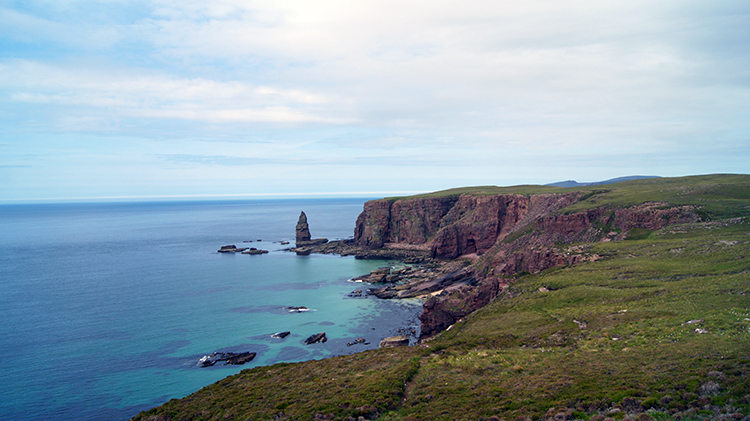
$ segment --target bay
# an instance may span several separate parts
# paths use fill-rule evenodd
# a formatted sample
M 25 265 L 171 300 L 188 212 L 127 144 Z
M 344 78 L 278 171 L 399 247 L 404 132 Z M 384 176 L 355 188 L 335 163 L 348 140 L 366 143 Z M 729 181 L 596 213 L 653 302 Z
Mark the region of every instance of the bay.
M 0 420 L 123 420 L 172 398 L 180 398 L 238 371 L 260 365 L 323 358 L 375 348 L 381 338 L 399 333 L 399 329 L 418 329 L 419 302 L 378 300 L 372 297 L 350 298 L 347 293 L 364 287 L 347 280 L 394 262 L 358 260 L 348 257 L 317 255 L 299 256 L 287 251 L 281 241 L 293 241 L 295 224 L 302 209 L 307 215 L 313 237 L 350 238 L 364 199 L 275 200 L 0 205 L 0 309 L 0 346 L 3 398 L 0 402 Z M 215 351 L 258 353 L 254 361 L 242 366 L 197 367 L 199 358 Z M 270 250 L 264 255 L 219 254 L 216 250 L 226 244 Z M 305 337 L 325 331 L 329 339 L 325 344 L 303 345 Z M 306 306 L 310 311 L 298 313 L 287 311 L 286 306 Z M 368 345 L 346 346 L 360 336 L 368 340 Z M 293 332 L 281 340 L 269 335 L 279 331 Z

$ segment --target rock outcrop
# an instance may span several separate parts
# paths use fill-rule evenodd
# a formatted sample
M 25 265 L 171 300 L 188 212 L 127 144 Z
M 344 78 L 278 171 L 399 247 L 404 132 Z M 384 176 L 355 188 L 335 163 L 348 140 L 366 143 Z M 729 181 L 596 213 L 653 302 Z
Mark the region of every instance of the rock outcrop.
M 243 252 L 249 249 L 247 248 L 238 248 L 234 245 L 224 245 L 223 247 L 222 245 L 218 251 L 220 253 L 232 253 Z
M 312 239 L 310 233 L 306 215 L 303 210 L 300 215 L 295 229 L 296 231 L 296 247 L 301 248 L 327 243 L 328 239 L 324 238 Z M 310 252 L 305 253 L 303 249 L 296 254 L 304 255 Z
M 238 353 L 226 352 L 228 353 L 220 352 L 215 352 L 207 356 L 201 358 L 197 364 L 201 367 L 210 367 L 221 361 L 224 361 L 226 365 L 242 365 L 253 360 L 257 354 L 254 352 L 246 352 Z
M 350 347 L 359 344 L 367 344 L 367 340 L 364 338 L 358 338 L 353 341 L 348 343 L 347 342 L 347 347 Z
M 420 316 L 421 325 L 420 338 L 428 338 L 446 329 L 474 311 L 487 305 L 508 287 L 509 280 L 498 278 L 486 278 L 474 284 L 469 288 L 457 288 L 444 295 L 431 298 L 425 301 L 423 305 L 423 312 Z
M 307 221 L 307 217 L 303 210 L 299 217 L 298 221 L 296 225 L 296 242 L 310 241 L 311 235 L 309 229 L 309 225 Z
M 409 346 L 409 337 L 405 335 L 399 335 L 385 338 L 379 343 L 379 348 L 389 348 L 394 347 Z
M 571 243 L 622 240 L 635 231 L 646 232 L 660 229 L 670 224 L 694 222 L 700 219 L 694 206 L 674 206 L 653 202 L 622 208 L 600 207 L 567 214 L 562 210 L 585 196 L 581 191 L 568 193 L 523 195 L 517 194 L 466 194 L 438 197 L 421 197 L 392 200 L 382 199 L 367 202 L 357 220 L 353 243 L 365 251 L 359 251 L 360 255 L 373 255 L 405 252 L 429 253 L 431 258 L 445 261 L 464 256 L 471 260 L 471 266 L 462 271 L 446 273 L 402 285 L 392 285 L 368 291 L 381 298 L 399 298 L 413 296 L 433 296 L 424 303 L 421 338 L 428 337 L 446 328 L 466 315 L 488 303 L 504 290 L 510 277 L 523 272 L 536 273 L 545 269 L 599 258 L 580 248 L 565 246 Z M 360 280 L 377 283 L 389 282 L 390 273 L 383 269 L 364 276 Z
M 469 254 L 481 255 L 504 243 L 513 243 L 531 233 L 537 247 L 557 242 L 598 241 L 607 238 L 613 231 L 622 240 L 632 228 L 655 230 L 671 224 L 694 221 L 699 219 L 692 206 L 666 206 L 662 203 L 648 203 L 623 209 L 597 208 L 567 215 L 558 211 L 579 200 L 583 193 L 574 193 L 525 195 L 512 194 L 478 195 L 465 194 L 454 196 L 427 198 L 408 198 L 396 200 L 376 200 L 367 202 L 356 223 L 354 241 L 359 247 L 370 249 L 411 250 L 428 250 L 433 258 L 450 259 Z M 549 261 L 549 256 L 540 255 L 525 260 Z M 554 264 L 565 264 L 564 259 L 553 257 Z
M 403 199 L 394 201 L 378 200 L 367 202 L 356 223 L 354 240 L 360 247 L 377 248 L 383 247 L 400 248 L 406 244 L 430 251 L 433 258 L 454 258 L 464 254 L 483 253 L 490 249 L 498 240 L 504 238 L 536 216 L 559 209 L 575 201 L 581 194 L 520 195 L 506 194 L 476 196 L 468 194 L 444 197 Z
M 306 345 L 308 345 L 316 343 L 323 343 L 327 341 L 327 337 L 325 332 L 320 332 L 322 333 L 315 334 L 310 336 L 304 341 Z

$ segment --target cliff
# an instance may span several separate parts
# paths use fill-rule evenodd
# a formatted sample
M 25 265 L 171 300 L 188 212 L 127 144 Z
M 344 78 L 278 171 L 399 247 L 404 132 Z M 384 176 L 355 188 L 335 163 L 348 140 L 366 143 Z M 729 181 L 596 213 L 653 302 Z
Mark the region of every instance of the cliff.
M 354 242 L 361 247 L 371 249 L 414 249 L 428 250 L 434 259 L 447 260 L 464 257 L 472 264 L 459 275 L 450 275 L 451 283 L 443 283 L 445 288 L 435 292 L 436 296 L 425 301 L 422 318 L 422 339 L 434 335 L 495 298 L 509 282 L 510 278 L 521 273 L 537 273 L 548 268 L 598 259 L 596 255 L 588 255 L 584 248 L 569 247 L 574 243 L 606 241 L 616 241 L 660 229 L 670 224 L 693 222 L 700 220 L 695 205 L 672 205 L 661 202 L 648 202 L 622 207 L 605 206 L 589 208 L 575 212 L 564 212 L 571 205 L 593 196 L 591 192 L 576 191 L 563 193 L 523 194 L 474 194 L 468 193 L 438 197 L 418 197 L 393 200 L 382 199 L 367 202 L 356 223 Z M 407 288 L 399 296 L 410 296 Z M 457 287 L 447 288 L 454 283 Z

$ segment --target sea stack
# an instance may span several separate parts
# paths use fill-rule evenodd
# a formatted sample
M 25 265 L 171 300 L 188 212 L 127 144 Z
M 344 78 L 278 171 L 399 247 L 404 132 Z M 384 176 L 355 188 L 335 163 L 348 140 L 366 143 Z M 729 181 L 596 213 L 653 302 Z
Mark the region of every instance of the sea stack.
M 329 241 L 324 238 L 316 239 L 312 239 L 310 232 L 306 214 L 302 210 L 296 226 L 296 248 L 307 247 L 326 243 Z M 310 254 L 309 250 L 301 249 L 297 250 L 297 254 L 303 255 L 306 254 Z
M 296 227 L 296 242 L 298 243 L 312 240 L 311 239 L 311 235 L 309 230 L 309 226 L 307 220 L 306 214 L 302 211 L 299 217 Z

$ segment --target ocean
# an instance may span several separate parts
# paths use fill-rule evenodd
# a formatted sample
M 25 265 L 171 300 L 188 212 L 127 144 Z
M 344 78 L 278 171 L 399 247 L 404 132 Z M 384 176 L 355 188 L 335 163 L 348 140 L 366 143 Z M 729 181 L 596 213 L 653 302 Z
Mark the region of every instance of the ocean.
M 369 285 L 350 282 L 351 278 L 397 262 L 357 260 L 352 257 L 324 255 L 299 256 L 284 249 L 293 245 L 297 219 L 301 210 L 306 212 L 313 238 L 343 239 L 352 237 L 356 217 L 362 209 L 364 199 L 273 200 L 0 205 L 0 371 L 1 379 L 0 420 L 124 420 L 173 398 L 181 398 L 240 370 L 261 365 L 318 359 L 376 348 L 381 338 L 419 327 L 420 302 L 381 300 L 370 296 L 350 297 L 349 293 Z M 200 357 L 216 352 L 257 352 L 256 358 L 246 365 L 199 367 Z M 267 249 L 269 254 L 251 255 L 217 253 L 221 245 Z M 305 346 L 307 336 L 325 331 L 329 341 Z M 281 340 L 270 335 L 281 330 L 292 332 Z M 292 312 L 284 307 L 305 306 L 310 311 Z M 362 336 L 368 344 L 346 345 Z

